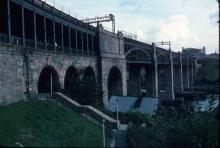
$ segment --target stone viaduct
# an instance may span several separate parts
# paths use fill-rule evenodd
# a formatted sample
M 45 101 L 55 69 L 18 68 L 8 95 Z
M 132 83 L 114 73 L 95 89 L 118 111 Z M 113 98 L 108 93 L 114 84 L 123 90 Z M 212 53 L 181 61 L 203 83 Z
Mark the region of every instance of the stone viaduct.
M 1 0 L 0 3 L 0 105 L 7 104 L 28 98 L 38 98 L 41 94 L 45 94 L 69 88 L 68 78 L 75 77 L 82 79 L 88 76 L 95 77 L 97 81 L 101 83 L 104 94 L 103 103 L 108 104 L 108 100 L 112 95 L 121 96 L 136 96 L 143 95 L 151 97 L 157 97 L 161 99 L 175 99 L 175 94 L 191 88 L 193 84 L 193 80 L 197 71 L 196 66 L 196 59 L 193 59 L 181 53 L 177 53 L 157 47 L 155 43 L 151 44 L 144 43 L 124 36 L 122 32 L 113 33 L 105 30 L 100 26 L 94 27 L 60 11 L 40 0 Z

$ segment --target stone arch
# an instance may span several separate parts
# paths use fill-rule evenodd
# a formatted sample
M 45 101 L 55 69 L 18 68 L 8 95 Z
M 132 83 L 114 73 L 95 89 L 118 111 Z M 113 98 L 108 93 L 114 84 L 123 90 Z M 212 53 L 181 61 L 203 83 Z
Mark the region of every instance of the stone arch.
M 78 71 L 74 66 L 70 66 L 66 71 L 66 73 L 64 79 L 64 88 L 67 92 L 69 89 L 72 89 L 78 86 L 80 82 L 80 77 L 78 76 L 80 76 Z
M 40 74 L 38 81 L 38 93 L 47 93 L 56 92 L 60 90 L 60 83 L 58 74 L 54 67 L 50 66 L 45 66 L 47 67 L 44 67 Z
M 83 75 L 83 79 L 91 79 L 96 80 L 95 73 L 95 72 L 91 66 L 88 66 L 84 71 Z
M 138 48 L 135 48 L 133 49 L 128 52 L 127 52 L 125 56 L 126 56 L 126 60 L 135 61 L 141 61 L 150 62 L 151 59 L 149 54 L 146 50 Z
M 165 54 L 161 53 L 157 55 L 157 59 L 158 63 L 169 63 L 169 56 L 168 58 Z
M 121 72 L 118 67 L 114 66 L 115 67 L 112 67 L 109 73 L 108 78 L 108 98 L 109 100 L 111 96 L 121 96 L 123 95 L 122 82 L 122 76 Z

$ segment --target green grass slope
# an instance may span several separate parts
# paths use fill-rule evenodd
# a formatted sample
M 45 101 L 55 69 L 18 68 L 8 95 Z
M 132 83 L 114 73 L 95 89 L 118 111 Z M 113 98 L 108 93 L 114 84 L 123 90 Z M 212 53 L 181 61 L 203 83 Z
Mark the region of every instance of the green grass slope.
M 64 107 L 56 105 L 56 104 L 50 101 L 34 101 L 29 103 L 22 102 L 14 104 L 8 106 L 0 107 L 0 146 L 16 146 L 15 143 L 17 142 L 21 143 L 25 147 L 29 146 L 34 147 L 102 147 L 102 128 L 99 126 L 89 121 L 80 115 L 64 108 Z M 106 135 L 108 143 L 110 141 L 111 135 L 109 130 Z

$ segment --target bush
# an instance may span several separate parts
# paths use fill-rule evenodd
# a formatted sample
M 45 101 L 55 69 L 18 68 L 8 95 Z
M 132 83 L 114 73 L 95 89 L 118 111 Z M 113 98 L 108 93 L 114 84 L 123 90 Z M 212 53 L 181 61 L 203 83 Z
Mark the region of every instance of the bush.
M 67 94 L 67 95 L 81 104 L 86 105 L 91 105 L 96 107 L 98 106 L 102 107 L 103 106 L 103 102 L 102 100 L 103 96 L 103 92 L 100 84 L 98 84 L 94 78 L 89 77 L 87 78 L 82 80 L 76 79 L 78 78 L 74 78 L 71 80 L 71 84 L 73 85 L 69 85 L 68 91 L 67 89 L 65 93 Z
M 173 108 L 161 108 L 161 112 L 154 117 L 154 124 L 150 127 L 144 128 L 137 125 L 134 125 L 128 128 L 128 132 L 127 132 L 129 144 L 133 147 L 150 147 L 148 148 L 163 147 L 168 148 L 173 147 L 184 148 L 188 147 L 191 148 L 208 147 L 206 148 L 213 147 L 218 147 L 218 136 L 219 138 L 218 129 L 218 122 L 220 122 L 216 118 L 214 113 L 210 111 L 204 112 L 197 112 L 189 108 L 181 109 L 186 113 L 181 113 Z
M 128 113 L 119 113 L 119 118 L 121 123 L 126 124 L 128 124 L 130 122 L 133 124 L 141 125 L 143 123 L 150 126 L 152 123 L 152 121 L 148 114 L 139 112 L 130 112 Z

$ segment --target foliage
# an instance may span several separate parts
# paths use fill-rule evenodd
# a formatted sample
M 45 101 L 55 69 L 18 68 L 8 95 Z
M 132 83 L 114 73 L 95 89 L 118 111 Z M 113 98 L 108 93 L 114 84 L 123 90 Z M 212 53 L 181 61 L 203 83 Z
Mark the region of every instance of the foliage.
M 22 102 L 3 107 L 0 107 L 0 146 L 16 147 L 15 143 L 17 142 L 21 143 L 24 147 L 102 147 L 102 128 L 96 124 L 89 121 L 80 115 L 69 110 L 52 102 L 48 101 L 35 101 L 26 103 Z M 111 133 L 107 129 L 106 136 L 107 143 L 110 143 Z
M 72 97 L 71 98 L 84 105 L 91 105 L 96 107 L 99 106 L 103 107 L 103 102 L 102 100 L 103 96 L 103 92 L 101 86 L 94 78 L 90 77 L 81 80 L 75 77 L 72 77 L 70 81 L 71 82 L 66 92 L 68 96 Z
M 95 79 L 91 78 L 86 78 L 88 79 L 83 79 L 81 82 L 81 93 L 79 98 L 80 98 L 79 102 L 82 104 L 96 106 L 103 106 L 103 100 L 102 102 L 103 94 L 101 87 L 96 81 Z
M 163 108 L 165 107 L 160 108 L 160 112 L 158 112 L 156 116 L 153 117 L 154 122 L 152 126 L 146 128 L 135 125 L 129 127 L 127 132 L 128 136 L 128 140 L 131 146 L 136 147 L 147 147 L 152 148 L 159 147 L 170 148 L 168 147 L 189 148 L 197 148 L 201 147 L 206 148 L 213 147 L 217 147 L 219 143 L 218 142 L 219 133 L 218 132 L 218 120 L 213 112 L 211 108 L 205 112 L 195 111 L 189 107 L 183 106 L 182 105 L 183 109 L 176 110 L 174 107 Z
M 143 123 L 150 126 L 152 123 L 153 122 L 150 117 L 147 113 L 135 112 L 130 112 L 126 113 L 118 112 L 119 119 L 121 124 L 127 124 L 131 123 L 133 124 L 137 124 L 139 125 Z M 107 110 L 102 107 L 98 107 L 97 109 L 98 109 L 109 116 L 115 119 L 117 118 L 116 112 L 112 112 Z
M 144 123 L 145 124 L 150 126 L 152 124 L 152 120 L 151 120 L 149 115 L 147 113 L 135 112 L 130 112 L 128 113 L 121 113 L 119 114 L 119 118 L 121 122 L 126 124 L 130 123 L 140 125 Z
M 78 77 L 73 75 L 72 77 L 72 75 L 68 77 L 70 77 L 68 80 L 68 87 L 64 89 L 66 89 L 66 92 L 63 93 L 65 93 L 73 99 L 77 101 L 79 101 L 78 99 L 80 98 L 81 86 L 80 88 L 81 83 L 79 78 Z
M 218 63 L 205 63 L 207 64 L 203 64 L 201 68 L 199 69 L 198 74 L 195 81 L 195 86 L 198 87 L 203 90 L 207 90 L 205 91 L 212 89 L 212 90 L 216 88 L 217 87 L 219 87 L 219 72 Z

